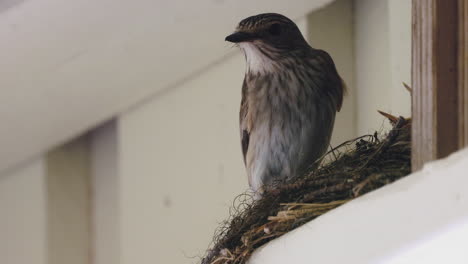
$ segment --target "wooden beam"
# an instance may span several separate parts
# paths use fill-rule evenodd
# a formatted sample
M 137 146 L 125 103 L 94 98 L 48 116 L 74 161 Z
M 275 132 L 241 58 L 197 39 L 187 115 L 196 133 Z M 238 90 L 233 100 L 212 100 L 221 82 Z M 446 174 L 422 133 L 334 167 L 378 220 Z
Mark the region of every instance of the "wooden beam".
M 468 32 L 468 0 L 459 0 L 458 5 L 458 11 L 459 9 L 458 18 L 458 76 L 459 102 L 459 143 L 460 147 L 468 146 Z
M 463 131 L 460 120 L 462 100 L 459 100 L 460 92 L 458 68 L 460 63 L 458 57 L 460 40 L 459 39 L 459 12 L 458 8 L 460 0 L 413 0 L 412 84 L 413 89 L 412 104 L 413 127 L 412 134 L 412 160 L 413 170 L 419 170 L 425 162 L 444 157 L 461 147 L 459 133 Z

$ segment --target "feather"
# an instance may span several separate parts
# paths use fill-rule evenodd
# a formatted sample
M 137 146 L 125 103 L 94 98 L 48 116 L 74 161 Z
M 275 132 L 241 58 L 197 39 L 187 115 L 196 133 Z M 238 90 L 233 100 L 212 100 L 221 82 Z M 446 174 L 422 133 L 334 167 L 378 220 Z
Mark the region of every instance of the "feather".
M 246 157 L 248 149 L 249 144 L 249 140 L 250 134 L 248 130 L 247 120 L 248 106 L 246 99 L 247 85 L 246 81 L 244 79 L 242 90 L 242 95 L 240 111 L 240 130 L 241 144 L 243 156 L 244 164 L 246 164 Z

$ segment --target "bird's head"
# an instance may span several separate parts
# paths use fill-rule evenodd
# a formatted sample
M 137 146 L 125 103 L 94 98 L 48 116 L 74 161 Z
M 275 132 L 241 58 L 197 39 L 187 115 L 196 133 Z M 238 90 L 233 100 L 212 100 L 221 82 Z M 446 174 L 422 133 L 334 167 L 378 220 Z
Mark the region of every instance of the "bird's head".
M 255 73 L 262 72 L 272 71 L 275 64 L 279 58 L 287 58 L 293 51 L 300 50 L 309 47 L 297 26 L 292 20 L 282 15 L 274 13 L 266 13 L 249 17 L 242 20 L 237 27 L 235 32 L 225 38 L 225 40 L 236 44 L 244 51 L 248 65 L 248 71 Z
M 306 46 L 307 44 L 300 31 L 294 22 L 288 18 L 282 15 L 274 13 L 266 13 L 249 17 L 242 20 L 237 27 L 234 33 L 226 37 L 224 40 L 235 43 L 250 43 L 257 45 L 268 46 L 280 50 L 292 50 Z

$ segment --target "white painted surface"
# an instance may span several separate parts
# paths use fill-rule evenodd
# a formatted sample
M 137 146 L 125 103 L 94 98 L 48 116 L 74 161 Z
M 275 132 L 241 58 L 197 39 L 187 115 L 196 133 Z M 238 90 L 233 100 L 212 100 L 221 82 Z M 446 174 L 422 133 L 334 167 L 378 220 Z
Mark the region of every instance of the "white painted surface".
M 468 233 L 468 221 L 465 220 L 460 223 L 455 223 L 435 233 L 431 234 L 422 241 L 420 241 L 415 245 L 403 248 L 401 251 L 385 260 L 381 263 L 402 264 L 411 264 L 415 263 L 436 264 L 442 263 L 459 264 L 464 264 L 468 263 L 468 252 L 466 248 Z
M 410 96 L 403 86 L 402 81 L 410 84 L 411 50 L 411 1 L 403 0 L 354 0 L 355 53 L 356 59 L 356 83 L 357 131 L 359 135 L 390 128 L 388 123 L 376 110 L 382 110 L 397 115 L 409 116 L 411 103 Z
M 377 113 L 377 110 L 389 111 L 391 108 L 391 85 L 390 63 L 389 22 L 389 18 L 387 2 L 392 0 L 355 0 L 355 50 L 356 58 L 357 120 L 358 134 L 361 135 L 379 130 L 387 123 L 381 115 Z M 388 124 L 385 128 L 389 128 Z
M 117 126 L 115 121 L 110 121 L 93 131 L 91 135 L 91 163 L 92 189 L 91 198 L 93 203 L 92 210 L 92 237 L 93 259 L 90 263 L 97 264 L 117 264 L 121 263 L 120 256 L 121 256 L 120 243 L 121 239 L 120 224 L 121 217 L 119 207 L 120 203 L 119 186 L 118 153 Z
M 158 92 L 170 90 L 187 80 L 194 78 L 204 71 L 216 66 L 216 62 L 232 54 L 229 44 L 224 42 L 224 37 L 233 30 L 240 18 L 265 11 L 278 11 L 295 19 L 332 0 L 296 0 L 291 2 L 263 0 L 255 1 L 244 0 L 236 1 L 201 0 L 195 1 L 140 0 L 136 1 L 95 0 L 67 1 L 55 0 L 33 1 L 10 0 L 0 5 L 0 122 L 5 125 L 0 126 L 0 172 L 29 157 L 45 151 L 80 134 Z
M 411 86 L 411 31 L 412 27 L 411 20 L 411 9 L 412 1 L 404 0 L 388 0 L 390 48 L 391 88 L 391 107 L 388 111 L 396 115 L 401 115 L 407 117 L 411 116 L 411 97 L 407 90 L 403 88 L 402 83 L 403 82 Z
M 240 99 L 240 90 L 245 67 L 244 59 L 240 53 L 216 66 L 208 73 L 204 74 L 172 91 L 163 94 L 142 106 L 122 115 L 118 123 L 120 151 L 119 156 L 120 175 L 121 231 L 121 264 L 140 263 L 188 263 L 197 261 L 190 258 L 202 254 L 211 240 L 213 233 L 219 222 L 228 217 L 228 209 L 234 197 L 247 189 L 247 184 L 240 147 L 238 124 L 238 110 Z
M 442 160 L 427 164 L 423 170 L 348 203 L 267 244 L 253 255 L 250 264 L 263 263 L 297 263 L 430 263 L 434 263 L 438 259 L 445 263 L 467 263 L 466 247 L 459 246 L 468 244 L 468 236 L 460 236 L 466 229 L 468 222 L 468 177 L 466 177 L 468 169 L 468 148 Z M 435 252 L 424 251 L 432 248 Z M 414 262 L 404 262 L 412 258 Z M 429 256 L 435 257 L 429 260 Z
M 47 232 L 46 230 L 47 208 L 45 174 L 45 168 L 43 158 L 35 158 L 20 168 L 5 174 L 0 175 L 0 209 L 1 213 L 0 222 L 0 263 L 5 264 L 23 264 L 28 263 L 43 264 L 47 264 Z

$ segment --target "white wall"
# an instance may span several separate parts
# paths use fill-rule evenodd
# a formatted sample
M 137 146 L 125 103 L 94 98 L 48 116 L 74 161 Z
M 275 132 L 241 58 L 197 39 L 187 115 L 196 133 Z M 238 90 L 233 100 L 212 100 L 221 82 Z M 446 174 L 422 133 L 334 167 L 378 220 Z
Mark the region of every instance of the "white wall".
M 411 31 L 412 27 L 411 20 L 411 1 L 405 0 L 388 0 L 390 48 L 391 88 L 391 112 L 397 115 L 401 115 L 407 117 L 411 115 L 411 97 L 407 90 L 402 87 L 402 81 L 411 86 Z
M 239 53 L 218 65 L 209 72 L 201 75 L 139 107 L 122 115 L 118 123 L 120 151 L 120 184 L 122 227 L 122 264 L 139 263 L 185 263 L 196 260 L 189 258 L 203 253 L 212 238 L 214 228 L 228 216 L 228 209 L 234 197 L 248 188 L 244 170 L 239 140 L 238 119 L 238 110 L 240 99 L 240 90 L 244 69 L 244 59 Z
M 377 130 L 388 129 L 389 125 L 376 110 L 382 110 L 397 115 L 409 116 L 411 103 L 410 95 L 403 87 L 402 82 L 411 83 L 410 77 L 411 55 L 411 1 L 401 0 L 354 0 L 355 24 L 356 86 L 357 92 L 356 97 L 358 134 L 372 133 Z
M 45 166 L 43 158 L 36 158 L 13 171 L 0 175 L 0 263 L 5 264 L 23 264 L 28 263 L 47 264 L 47 228 L 47 206 L 45 176 Z
M 357 114 L 358 134 L 372 133 L 377 130 L 381 129 L 384 123 L 384 118 L 378 114 L 376 110 L 390 111 L 391 107 L 391 95 L 390 90 L 392 86 L 390 71 L 390 55 L 388 17 L 389 17 L 387 3 L 388 0 L 355 0 L 355 35 L 356 69 L 357 105 Z
M 86 137 L 82 137 L 51 151 L 46 155 L 28 161 L 6 173 L 0 174 L 0 264 L 23 264 L 27 263 L 48 264 L 66 263 L 71 264 L 89 264 L 91 259 L 90 240 L 90 211 L 88 145 Z

